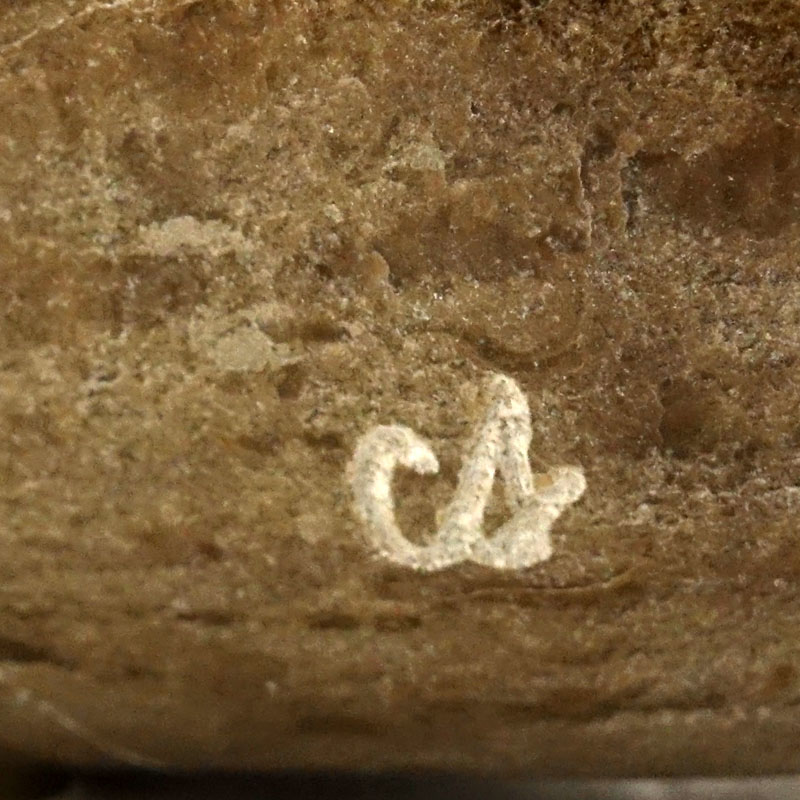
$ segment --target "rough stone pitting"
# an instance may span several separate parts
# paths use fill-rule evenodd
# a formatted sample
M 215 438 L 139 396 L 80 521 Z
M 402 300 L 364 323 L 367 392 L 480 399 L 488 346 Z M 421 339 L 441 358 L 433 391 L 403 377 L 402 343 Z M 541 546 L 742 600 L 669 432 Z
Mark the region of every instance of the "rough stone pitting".
M 485 379 L 488 402 L 485 414 L 464 454 L 454 498 L 441 513 L 442 524 L 428 544 L 415 545 L 402 534 L 395 519 L 392 480 L 396 467 L 401 466 L 423 475 L 436 473 L 440 466 L 429 445 L 409 428 L 399 425 L 377 426 L 361 436 L 347 470 L 356 512 L 365 524 L 370 544 L 379 555 L 393 562 L 422 571 L 437 571 L 454 564 L 470 561 L 499 569 L 525 569 L 549 558 L 552 553 L 550 528 L 565 507 L 577 501 L 585 491 L 586 481 L 581 469 L 576 467 L 557 467 L 540 476 L 533 477 L 528 457 L 532 433 L 527 399 L 515 381 L 507 376 L 494 374 Z M 506 504 L 512 516 L 489 539 L 483 529 L 484 516 L 494 481 L 499 477 L 503 480 Z
M 253 251 L 253 245 L 238 231 L 218 220 L 200 221 L 191 216 L 180 216 L 158 223 L 153 223 L 140 229 L 138 245 L 140 249 L 161 257 L 179 255 L 185 251 L 200 250 L 215 259 L 228 251 L 244 255 Z
M 279 342 L 265 332 L 264 328 L 280 328 L 280 319 L 287 314 L 278 304 L 258 303 L 234 313 L 216 312 L 212 309 L 204 309 L 189 320 L 187 328 L 189 340 L 194 351 L 214 364 L 220 372 L 254 372 L 263 370 L 274 371 L 302 361 L 303 355 L 298 347 L 286 342 Z
M 800 106 L 797 93 L 798 3 L 442 0 L 436 2 L 195 0 L 39 0 L 0 3 L 0 657 L 5 675 L 78 721 L 92 738 L 80 738 L 0 685 L 0 740 L 21 754 L 97 764 L 138 752 L 175 767 L 427 769 L 593 775 L 796 771 L 800 670 L 800 551 L 797 534 L 800 253 Z M 436 452 L 436 476 L 397 468 L 393 482 L 397 528 L 417 547 L 438 528 L 486 410 L 481 375 L 511 375 L 530 403 L 531 465 L 581 464 L 592 488 L 552 524 L 552 557 L 526 569 L 492 569 L 470 561 L 426 574 L 370 555 L 344 474 L 360 435 L 382 422 L 403 422 Z M 498 471 L 483 521 L 487 538 L 512 517 Z M 534 495 L 545 498 L 545 479 L 533 476 Z

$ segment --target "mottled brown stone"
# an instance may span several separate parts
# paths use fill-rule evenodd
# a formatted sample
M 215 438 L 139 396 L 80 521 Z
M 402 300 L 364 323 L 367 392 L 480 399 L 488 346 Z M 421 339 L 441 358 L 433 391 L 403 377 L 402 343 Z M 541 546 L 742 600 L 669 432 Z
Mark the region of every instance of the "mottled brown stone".
M 0 595 L 0 740 L 11 753 L 71 762 L 243 767 L 449 768 L 545 774 L 753 773 L 800 769 L 800 547 L 797 538 L 800 361 L 800 134 L 800 7 L 795 2 L 567 0 L 397 2 L 222 0 L 39 0 L 0 9 Z M 372 559 L 352 510 L 343 472 L 358 436 L 374 423 L 403 422 L 430 439 L 443 467 L 437 477 L 397 476 L 398 518 L 418 542 L 452 492 L 464 443 L 477 413 L 480 377 L 492 369 L 516 378 L 532 405 L 534 465 L 577 463 L 585 467 L 589 490 L 555 525 L 553 559 L 513 574 L 465 564 L 425 576 Z

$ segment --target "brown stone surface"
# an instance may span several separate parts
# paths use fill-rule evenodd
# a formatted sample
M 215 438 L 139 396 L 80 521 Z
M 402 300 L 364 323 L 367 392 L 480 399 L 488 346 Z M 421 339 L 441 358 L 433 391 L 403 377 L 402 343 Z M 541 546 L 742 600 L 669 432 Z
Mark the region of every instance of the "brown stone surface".
M 780 0 L 301 2 L 254 0 L 31 0 L 1 4 L 0 23 L 0 738 L 11 751 L 70 762 L 238 766 L 432 767 L 562 774 L 763 772 L 800 769 L 799 345 L 800 335 L 800 9 Z M 589 491 L 555 524 L 553 559 L 515 574 L 465 564 L 425 576 L 373 559 L 351 510 L 344 469 L 357 437 L 374 423 L 403 422 L 430 439 L 442 462 L 441 476 L 398 480 L 399 517 L 414 538 L 451 494 L 481 375 L 493 369 L 515 377 L 531 400 L 535 463 L 584 465 Z

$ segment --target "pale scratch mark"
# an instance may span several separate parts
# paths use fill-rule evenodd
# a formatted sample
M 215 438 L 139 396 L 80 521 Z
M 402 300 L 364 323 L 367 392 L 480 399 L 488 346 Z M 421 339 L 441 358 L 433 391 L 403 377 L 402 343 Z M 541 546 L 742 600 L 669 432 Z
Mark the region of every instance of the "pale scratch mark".
M 158 768 L 167 767 L 166 763 L 132 749 L 109 741 L 93 731 L 70 714 L 49 701 L 38 696 L 30 689 L 9 678 L 6 669 L 0 669 L 0 685 L 5 685 L 11 692 L 12 701 L 17 707 L 28 706 L 41 716 L 51 720 L 54 724 L 104 755 L 122 764 L 139 767 Z
M 42 34 L 52 32 L 69 22 L 79 22 L 101 10 L 113 10 L 117 8 L 135 5 L 136 0 L 110 0 L 106 2 L 97 2 L 90 4 L 83 9 L 73 14 L 68 14 L 49 24 L 38 27 L 4 46 L 0 50 L 0 56 L 4 56 L 14 50 L 18 50 L 29 41 Z
M 583 472 L 579 467 L 560 466 L 534 478 L 527 457 L 532 434 L 527 400 L 517 384 L 507 376 L 492 374 L 487 381 L 488 407 L 463 460 L 454 497 L 444 511 L 440 528 L 428 544 L 417 545 L 407 539 L 397 524 L 391 484 L 395 469 L 400 465 L 423 475 L 438 473 L 438 462 L 429 445 L 411 429 L 401 425 L 377 426 L 363 435 L 358 442 L 347 472 L 353 494 L 356 513 L 365 524 L 373 547 L 379 555 L 396 563 L 423 571 L 436 571 L 458 562 L 470 561 L 501 569 L 520 569 L 548 559 L 553 554 L 549 529 L 565 508 L 579 499 L 587 486 Z M 489 538 L 483 533 L 483 518 L 497 472 L 503 479 L 506 505 L 513 516 Z
M 155 11 L 159 4 L 158 0 L 140 8 L 135 8 L 140 0 L 108 0 L 104 2 L 95 2 L 88 5 L 83 9 L 72 14 L 68 14 L 50 23 L 37 28 L 25 34 L 0 48 L 0 58 L 20 49 L 28 42 L 40 35 L 52 32 L 70 22 L 80 22 L 90 17 L 99 11 L 112 10 L 129 7 L 133 8 L 141 15 Z M 186 0 L 186 2 L 178 4 L 175 8 L 179 9 L 191 4 L 192 0 Z

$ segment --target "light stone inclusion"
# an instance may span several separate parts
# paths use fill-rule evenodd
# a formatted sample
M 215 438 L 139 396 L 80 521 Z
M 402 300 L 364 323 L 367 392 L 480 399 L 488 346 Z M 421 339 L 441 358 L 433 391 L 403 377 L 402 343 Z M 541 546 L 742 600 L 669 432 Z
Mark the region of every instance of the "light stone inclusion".
M 415 544 L 405 537 L 397 524 L 392 489 L 393 474 L 398 465 L 424 475 L 437 474 L 440 465 L 428 442 L 404 425 L 377 425 L 360 437 L 347 470 L 357 515 L 364 522 L 371 546 L 379 556 L 401 565 L 423 571 L 437 571 L 459 562 L 469 561 L 499 569 L 521 569 L 548 559 L 552 553 L 550 529 L 563 510 L 581 497 L 587 485 L 582 468 L 562 465 L 534 477 L 527 457 L 532 434 L 528 401 L 516 382 L 508 376 L 492 373 L 486 380 L 488 406 L 464 456 L 454 497 L 439 517 L 441 525 L 428 544 Z M 484 513 L 498 471 L 504 483 L 505 501 L 512 516 L 488 538 L 483 531 Z

